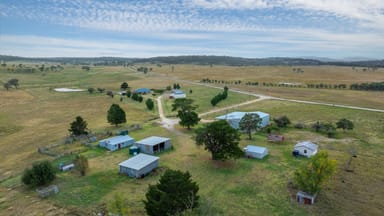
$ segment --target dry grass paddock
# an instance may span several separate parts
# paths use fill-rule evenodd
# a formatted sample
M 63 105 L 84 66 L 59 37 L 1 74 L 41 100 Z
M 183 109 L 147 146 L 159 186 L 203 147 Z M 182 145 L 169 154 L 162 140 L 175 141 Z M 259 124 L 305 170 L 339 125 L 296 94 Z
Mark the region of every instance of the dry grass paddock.
M 346 67 L 303 67 L 304 74 L 295 74 L 290 67 L 243 67 L 176 65 L 173 73 L 170 65 L 153 66 L 153 71 L 146 75 L 121 67 L 97 67 L 88 72 L 82 71 L 79 66 L 68 65 L 64 71 L 28 74 L 17 74 L 0 71 L 1 82 L 14 77 L 20 79 L 20 89 L 0 90 L 0 192 L 0 215 L 52 215 L 86 211 L 98 204 L 111 201 L 116 193 L 122 193 L 132 215 L 144 215 L 142 200 L 149 184 L 154 184 L 165 168 L 188 170 L 199 185 L 203 208 L 212 215 L 380 215 L 384 207 L 383 167 L 380 163 L 383 159 L 384 127 L 384 114 L 333 107 L 266 100 L 238 108 L 243 111 L 259 110 L 269 113 L 274 117 L 286 114 L 293 123 L 301 122 L 307 125 L 319 120 L 324 122 L 347 118 L 355 122 L 355 131 L 339 132 L 336 139 L 330 139 L 306 129 L 301 130 L 292 128 L 281 130 L 287 141 L 279 144 L 268 142 L 264 134 L 257 134 L 251 142 L 242 134 L 241 147 L 251 144 L 269 147 L 270 155 L 262 161 L 243 158 L 224 162 L 212 162 L 209 153 L 194 144 L 193 131 L 176 127 L 184 133 L 176 134 L 159 127 L 155 119 L 157 112 L 147 110 L 144 105 L 126 98 L 120 103 L 120 97 L 111 98 L 103 94 L 83 92 L 65 93 L 50 91 L 54 87 L 101 88 L 117 91 L 124 80 L 133 88 L 144 87 L 163 88 L 174 83 L 176 78 L 197 81 L 202 78 L 264 81 L 319 82 L 336 82 L 375 81 L 383 77 L 383 69 L 373 72 L 356 72 Z M 60 191 L 56 196 L 43 200 L 38 199 L 33 191 L 20 184 L 20 173 L 34 161 L 53 158 L 37 153 L 37 147 L 56 143 L 68 134 L 69 123 L 79 114 L 87 121 L 90 129 L 99 132 L 118 130 L 106 122 L 106 113 L 111 103 L 118 103 L 127 112 L 127 125 L 141 124 L 144 128 L 130 133 L 136 140 L 152 135 L 172 137 L 174 150 L 160 154 L 160 168 L 148 177 L 137 180 L 118 175 L 118 163 L 129 157 L 127 149 L 111 153 L 101 149 L 90 149 L 83 153 L 89 158 L 91 170 L 84 178 L 74 171 L 59 174 L 55 184 L 59 186 Z M 308 139 L 318 141 L 321 149 L 327 150 L 332 158 L 338 161 L 338 172 L 319 195 L 316 206 L 300 206 L 292 198 L 294 192 L 288 185 L 295 169 L 307 160 L 293 158 L 290 153 L 296 141 Z M 245 86 L 230 86 L 277 96 L 311 100 L 322 100 L 378 108 L 383 107 L 382 93 L 341 90 L 322 90 L 283 88 L 278 87 L 249 89 Z M 192 94 L 201 112 L 211 109 L 207 100 L 209 94 L 217 94 L 220 90 L 180 83 L 184 91 L 194 90 Z M 234 99 L 223 102 L 222 107 L 254 99 L 247 96 L 234 94 Z M 353 172 L 345 172 L 344 167 L 349 158 L 351 149 L 356 150 L 358 157 L 352 160 Z M 23 207 L 28 207 L 29 212 L 17 212 Z M 212 119 L 221 112 L 203 118 Z M 71 151 L 72 146 L 68 145 L 66 150 Z M 145 95 L 154 98 L 159 96 Z

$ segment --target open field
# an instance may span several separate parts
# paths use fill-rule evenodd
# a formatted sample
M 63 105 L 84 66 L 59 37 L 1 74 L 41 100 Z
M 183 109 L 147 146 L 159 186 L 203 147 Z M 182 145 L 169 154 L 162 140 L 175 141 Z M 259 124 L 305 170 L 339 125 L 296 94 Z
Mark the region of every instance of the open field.
M 50 88 L 61 87 L 86 88 L 91 87 L 117 91 L 122 82 L 126 80 L 133 89 L 138 87 L 163 88 L 173 84 L 175 79 L 198 80 L 205 77 L 221 79 L 248 79 L 278 81 L 287 73 L 292 73 L 292 82 L 316 80 L 316 72 L 323 83 L 329 74 L 337 74 L 333 79 L 352 81 L 358 77 L 360 81 L 374 81 L 384 77 L 382 68 L 370 76 L 350 74 L 350 68 L 331 67 L 331 72 L 325 76 L 328 67 L 312 68 L 303 67 L 304 74 L 296 74 L 284 67 L 244 68 L 240 67 L 202 66 L 176 66 L 173 74 L 168 66 L 154 67 L 154 72 L 145 75 L 120 67 L 94 67 L 88 72 L 82 71 L 80 66 L 65 66 L 65 71 L 28 74 L 19 74 L 0 72 L 0 81 L 16 78 L 20 79 L 20 89 L 0 90 L 0 149 L 2 153 L 0 161 L 0 215 L 46 215 L 84 213 L 100 203 L 109 203 L 117 192 L 122 194 L 132 215 L 145 215 L 142 200 L 149 184 L 154 184 L 165 168 L 188 170 L 200 187 L 199 194 L 205 211 L 200 215 L 380 215 L 384 208 L 383 167 L 381 163 L 384 158 L 384 113 L 379 113 L 341 108 L 270 100 L 265 100 L 238 108 L 243 111 L 257 110 L 270 113 L 272 118 L 287 114 L 293 124 L 300 122 L 308 126 L 315 121 L 334 122 L 343 117 L 354 121 L 355 130 L 345 132 L 339 131 L 335 140 L 307 129 L 296 129 L 292 127 L 280 131 L 286 138 L 286 142 L 279 144 L 266 142 L 266 134 L 257 133 L 252 141 L 247 140 L 244 134 L 240 143 L 242 147 L 252 144 L 268 147 L 271 154 L 264 160 L 260 161 L 243 158 L 235 161 L 217 162 L 210 160 L 210 154 L 203 149 L 196 146 L 192 138 L 194 132 L 178 128 L 182 133 L 177 134 L 160 127 L 156 121 L 158 111 L 148 111 L 143 103 L 134 102 L 126 97 L 121 103 L 119 95 L 111 98 L 103 94 L 83 92 L 63 93 L 50 91 Z M 128 149 L 111 153 L 99 148 L 81 147 L 90 162 L 90 172 L 83 178 L 73 171 L 59 174 L 55 182 L 61 190 L 57 195 L 41 201 L 33 191 L 20 184 L 20 173 L 34 161 L 50 158 L 56 166 L 61 161 L 70 161 L 65 157 L 58 160 L 37 153 L 37 147 L 60 142 L 68 133 L 69 124 L 79 114 L 87 121 L 90 129 L 96 132 L 115 131 L 119 129 L 109 125 L 106 120 L 106 113 L 111 103 L 117 103 L 127 112 L 127 125 L 140 124 L 143 128 L 129 134 L 137 140 L 152 135 L 171 137 L 174 149 L 160 154 L 160 168 L 146 178 L 138 180 L 118 175 L 117 164 L 128 157 Z M 295 169 L 308 159 L 291 157 L 291 150 L 297 140 L 316 140 L 322 149 L 338 162 L 338 172 L 320 193 L 315 206 L 303 206 L 296 203 L 293 196 L 295 192 L 288 185 Z M 384 108 L 382 93 L 342 90 L 316 89 L 298 89 L 278 87 L 256 87 L 255 92 L 262 92 L 306 100 L 321 100 L 377 108 Z M 180 83 L 184 91 L 193 93 L 187 96 L 194 99 L 199 106 L 199 113 L 211 110 L 209 99 L 222 90 Z M 217 107 L 225 107 L 256 98 L 231 92 L 228 99 L 219 103 Z M 344 168 L 352 149 L 357 150 L 357 158 L 353 158 L 352 165 L 355 172 L 345 172 Z M 69 144 L 64 147 L 64 152 L 77 148 L 80 144 Z M 165 110 L 170 115 L 171 102 L 164 98 Z M 209 120 L 223 113 L 216 113 L 203 117 Z M 306 76 L 300 80 L 293 79 L 295 75 Z M 29 212 L 19 212 L 21 207 L 28 208 Z M 237 85 L 233 88 L 249 88 Z M 154 98 L 158 96 L 145 95 Z
M 354 70 L 350 67 L 321 66 L 319 67 L 301 67 L 305 73 L 299 73 L 293 72 L 292 68 L 298 68 L 300 67 L 276 66 L 244 67 L 214 66 L 177 65 L 172 73 L 171 65 L 166 65 L 154 69 L 155 73 L 159 73 L 164 77 L 171 77 L 175 79 L 188 80 L 198 82 L 205 78 L 213 80 L 236 81 L 241 81 L 242 85 L 226 84 L 229 88 L 242 90 L 255 93 L 284 98 L 315 101 L 373 108 L 384 109 L 384 94 L 381 92 L 344 90 L 296 87 L 261 86 L 263 82 L 276 84 L 281 82 L 288 83 L 315 84 L 345 84 L 349 85 L 353 83 L 376 82 L 384 80 L 384 69 L 379 69 L 375 71 L 363 71 L 360 67 Z M 258 82 L 259 86 L 253 86 L 245 85 L 246 82 Z M 224 84 L 214 84 L 218 86 L 224 86 Z

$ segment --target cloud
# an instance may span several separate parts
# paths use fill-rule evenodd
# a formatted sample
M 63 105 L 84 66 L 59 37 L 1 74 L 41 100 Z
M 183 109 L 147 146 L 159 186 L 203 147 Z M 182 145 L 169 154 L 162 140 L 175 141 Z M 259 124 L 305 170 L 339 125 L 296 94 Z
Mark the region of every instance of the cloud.
M 266 0 L 212 0 L 214 1 L 208 0 L 194 0 L 193 3 L 198 6 L 211 9 L 254 9 L 258 8 L 258 9 L 262 8 L 266 8 L 270 7 L 270 6 Z
M 0 46 L 3 52 L 24 56 L 23 52 L 41 56 L 47 55 L 54 56 L 93 56 L 108 55 L 135 57 L 146 57 L 158 55 L 208 54 L 225 55 L 237 55 L 251 57 L 274 55 L 294 56 L 297 51 L 308 53 L 318 52 L 323 53 L 328 52 L 331 57 L 335 50 L 350 52 L 362 52 L 368 55 L 378 55 L 380 49 L 384 50 L 384 6 L 382 0 L 324 0 L 320 1 L 304 0 L 143 0 L 118 1 L 96 0 L 41 0 L 37 1 L 21 0 L 2 0 L 0 4 L 0 24 L 15 19 L 31 24 L 38 23 L 48 24 L 54 28 L 36 32 L 29 32 L 24 35 L 17 35 L 6 28 L 0 34 Z M 74 32 L 63 34 L 55 28 L 59 26 Z M 76 39 L 65 39 L 74 35 Z

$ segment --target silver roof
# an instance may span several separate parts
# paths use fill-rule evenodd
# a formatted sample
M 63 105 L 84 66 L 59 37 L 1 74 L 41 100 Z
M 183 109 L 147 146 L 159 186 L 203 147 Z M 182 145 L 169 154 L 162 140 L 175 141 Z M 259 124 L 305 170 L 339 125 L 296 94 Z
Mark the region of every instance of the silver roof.
M 149 155 L 141 153 L 139 153 L 139 154 L 127 160 L 120 163 L 119 166 L 121 166 L 129 168 L 136 170 L 139 170 L 145 167 L 149 164 L 155 161 L 159 160 L 159 157 Z
M 169 140 L 170 140 L 170 138 L 155 136 L 150 136 L 152 137 L 148 137 L 144 139 L 140 140 L 135 143 L 140 144 L 147 145 L 151 146 L 156 145 L 160 143 L 165 142 Z
M 310 141 L 302 141 L 304 142 L 300 142 L 295 145 L 295 149 L 297 147 L 305 147 L 309 149 L 314 151 L 318 149 L 318 145 Z

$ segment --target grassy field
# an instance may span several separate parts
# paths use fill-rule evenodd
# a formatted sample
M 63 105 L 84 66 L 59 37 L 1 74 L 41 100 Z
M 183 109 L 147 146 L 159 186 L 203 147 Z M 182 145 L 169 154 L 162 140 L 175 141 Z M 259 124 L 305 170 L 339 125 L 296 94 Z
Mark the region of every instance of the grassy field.
M 384 80 L 384 69 L 379 69 L 375 71 L 364 71 L 360 68 L 344 67 L 327 66 L 311 67 L 301 67 L 305 73 L 299 73 L 293 72 L 293 68 L 298 68 L 300 67 L 277 66 L 243 67 L 215 66 L 176 65 L 174 71 L 171 70 L 172 65 L 165 65 L 154 69 L 155 73 L 161 74 L 163 76 L 194 81 L 198 82 L 205 78 L 213 80 L 236 81 L 240 80 L 242 85 L 226 84 L 231 89 L 238 89 L 250 92 L 291 99 L 310 100 L 321 102 L 336 103 L 346 105 L 360 106 L 384 109 L 384 94 L 381 92 L 344 90 L 300 88 L 288 87 L 265 87 L 260 84 L 264 82 L 276 84 L 282 82 L 308 84 L 347 84 L 369 82 L 376 82 Z M 260 86 L 249 86 L 244 84 L 247 82 L 258 82 Z
M 79 88 L 100 87 L 116 91 L 124 80 L 134 89 L 140 87 L 163 88 L 174 83 L 176 79 L 198 80 L 198 76 L 205 77 L 224 77 L 236 79 L 258 79 L 263 75 L 265 80 L 279 80 L 278 74 L 290 73 L 289 68 L 281 67 L 241 68 L 243 67 L 176 66 L 173 74 L 167 65 L 160 67 L 154 66 L 154 72 L 145 75 L 120 67 L 97 67 L 88 72 L 82 71 L 79 66 L 68 65 L 63 72 L 49 72 L 29 74 L 17 74 L 0 71 L 0 80 L 5 81 L 11 78 L 18 78 L 20 82 L 20 89 L 0 90 L 0 151 L 2 155 L 0 162 L 0 215 L 38 215 L 83 213 L 101 203 L 110 203 L 116 193 L 121 193 L 132 215 L 145 215 L 142 200 L 149 184 L 154 184 L 166 167 L 190 172 L 194 180 L 199 184 L 202 209 L 201 215 L 380 215 L 384 206 L 383 168 L 380 161 L 384 160 L 384 113 L 379 113 L 316 105 L 312 105 L 270 100 L 262 101 L 238 108 L 242 111 L 260 110 L 271 114 L 272 118 L 287 114 L 293 124 L 300 122 L 308 126 L 315 121 L 334 122 L 341 118 L 351 119 L 355 125 L 354 131 L 339 132 L 334 140 L 313 132 L 309 128 L 301 129 L 290 128 L 279 131 L 286 137 L 285 142 L 279 144 L 266 142 L 266 134 L 257 133 L 251 142 L 244 133 L 240 143 L 241 147 L 252 144 L 268 147 L 270 155 L 261 161 L 242 158 L 234 161 L 218 162 L 210 160 L 210 154 L 200 147 L 196 146 L 193 140 L 193 131 L 177 127 L 182 133 L 175 133 L 161 128 L 156 121 L 157 111 L 148 111 L 143 103 L 134 102 L 126 97 L 121 103 L 119 96 L 112 98 L 102 94 L 84 92 L 62 93 L 51 91 L 53 87 L 74 87 Z M 146 178 L 138 180 L 118 175 L 118 163 L 129 157 L 127 149 L 111 153 L 103 149 L 86 147 L 78 144 L 71 144 L 63 147 L 62 151 L 69 151 L 80 148 L 90 161 L 90 172 L 83 178 L 76 172 L 60 173 L 54 183 L 59 186 L 60 191 L 57 195 L 44 200 L 39 199 L 33 191 L 20 184 L 20 173 L 33 162 L 45 159 L 51 160 L 56 167 L 59 162 L 71 161 L 69 157 L 57 159 L 37 153 L 37 147 L 60 142 L 68 133 L 69 123 L 73 121 L 77 115 L 81 115 L 88 123 L 90 129 L 96 132 L 115 131 L 120 129 L 106 123 L 106 113 L 111 103 L 118 103 L 127 113 L 127 123 L 120 128 L 134 124 L 140 124 L 143 128 L 129 134 L 137 140 L 152 135 L 171 137 L 174 149 L 160 154 L 160 168 Z M 321 192 L 314 207 L 298 205 L 294 199 L 295 191 L 288 184 L 296 168 L 308 160 L 303 158 L 295 158 L 291 156 L 292 147 L 298 140 L 312 140 L 318 142 L 321 150 L 327 150 L 331 158 L 337 159 L 338 165 L 338 172 Z M 337 92 L 346 92 L 347 96 L 338 100 L 361 106 L 381 106 L 380 95 L 376 98 L 370 97 L 376 93 L 335 90 L 324 90 L 295 92 L 290 88 L 281 88 L 275 87 L 268 90 L 269 94 L 275 94 L 280 96 L 297 94 L 300 99 L 315 100 L 327 99 L 336 101 Z M 183 90 L 187 92 L 192 88 L 192 94 L 188 94 L 199 106 L 198 112 L 211 110 L 210 99 L 222 90 L 180 83 Z M 350 68 L 336 67 L 304 68 L 306 80 L 316 80 L 316 72 L 322 81 L 325 71 L 330 70 L 338 80 L 354 80 L 359 75 L 350 76 Z M 254 99 L 253 97 L 230 93 L 228 99 L 219 103 L 217 107 L 223 107 Z M 352 149 L 357 151 L 357 158 L 353 158 L 352 165 L 354 172 L 345 172 L 344 168 Z M 173 115 L 170 111 L 171 101 L 164 98 L 164 106 L 168 115 Z M 371 76 L 362 76 L 360 81 L 374 81 Z M 222 113 L 203 117 L 211 119 Z M 382 71 L 377 72 L 377 80 Z M 252 71 L 259 71 L 256 76 Z M 152 98 L 159 96 L 145 95 Z M 261 87 L 256 91 L 263 91 Z
M 195 112 L 201 113 L 206 112 L 210 110 L 229 106 L 230 105 L 241 103 L 250 100 L 254 99 L 257 97 L 231 92 L 228 93 L 228 98 L 220 102 L 215 106 L 213 107 L 210 102 L 212 98 L 218 94 L 223 92 L 223 90 L 212 88 L 208 88 L 203 86 L 199 86 L 187 84 L 182 86 L 182 90 L 187 94 L 189 98 L 194 100 L 194 104 L 199 105 Z M 168 116 L 174 116 L 178 113 L 172 111 L 172 106 L 174 99 L 170 99 L 164 96 L 162 102 L 164 112 Z M 191 89 L 193 93 L 189 93 Z

